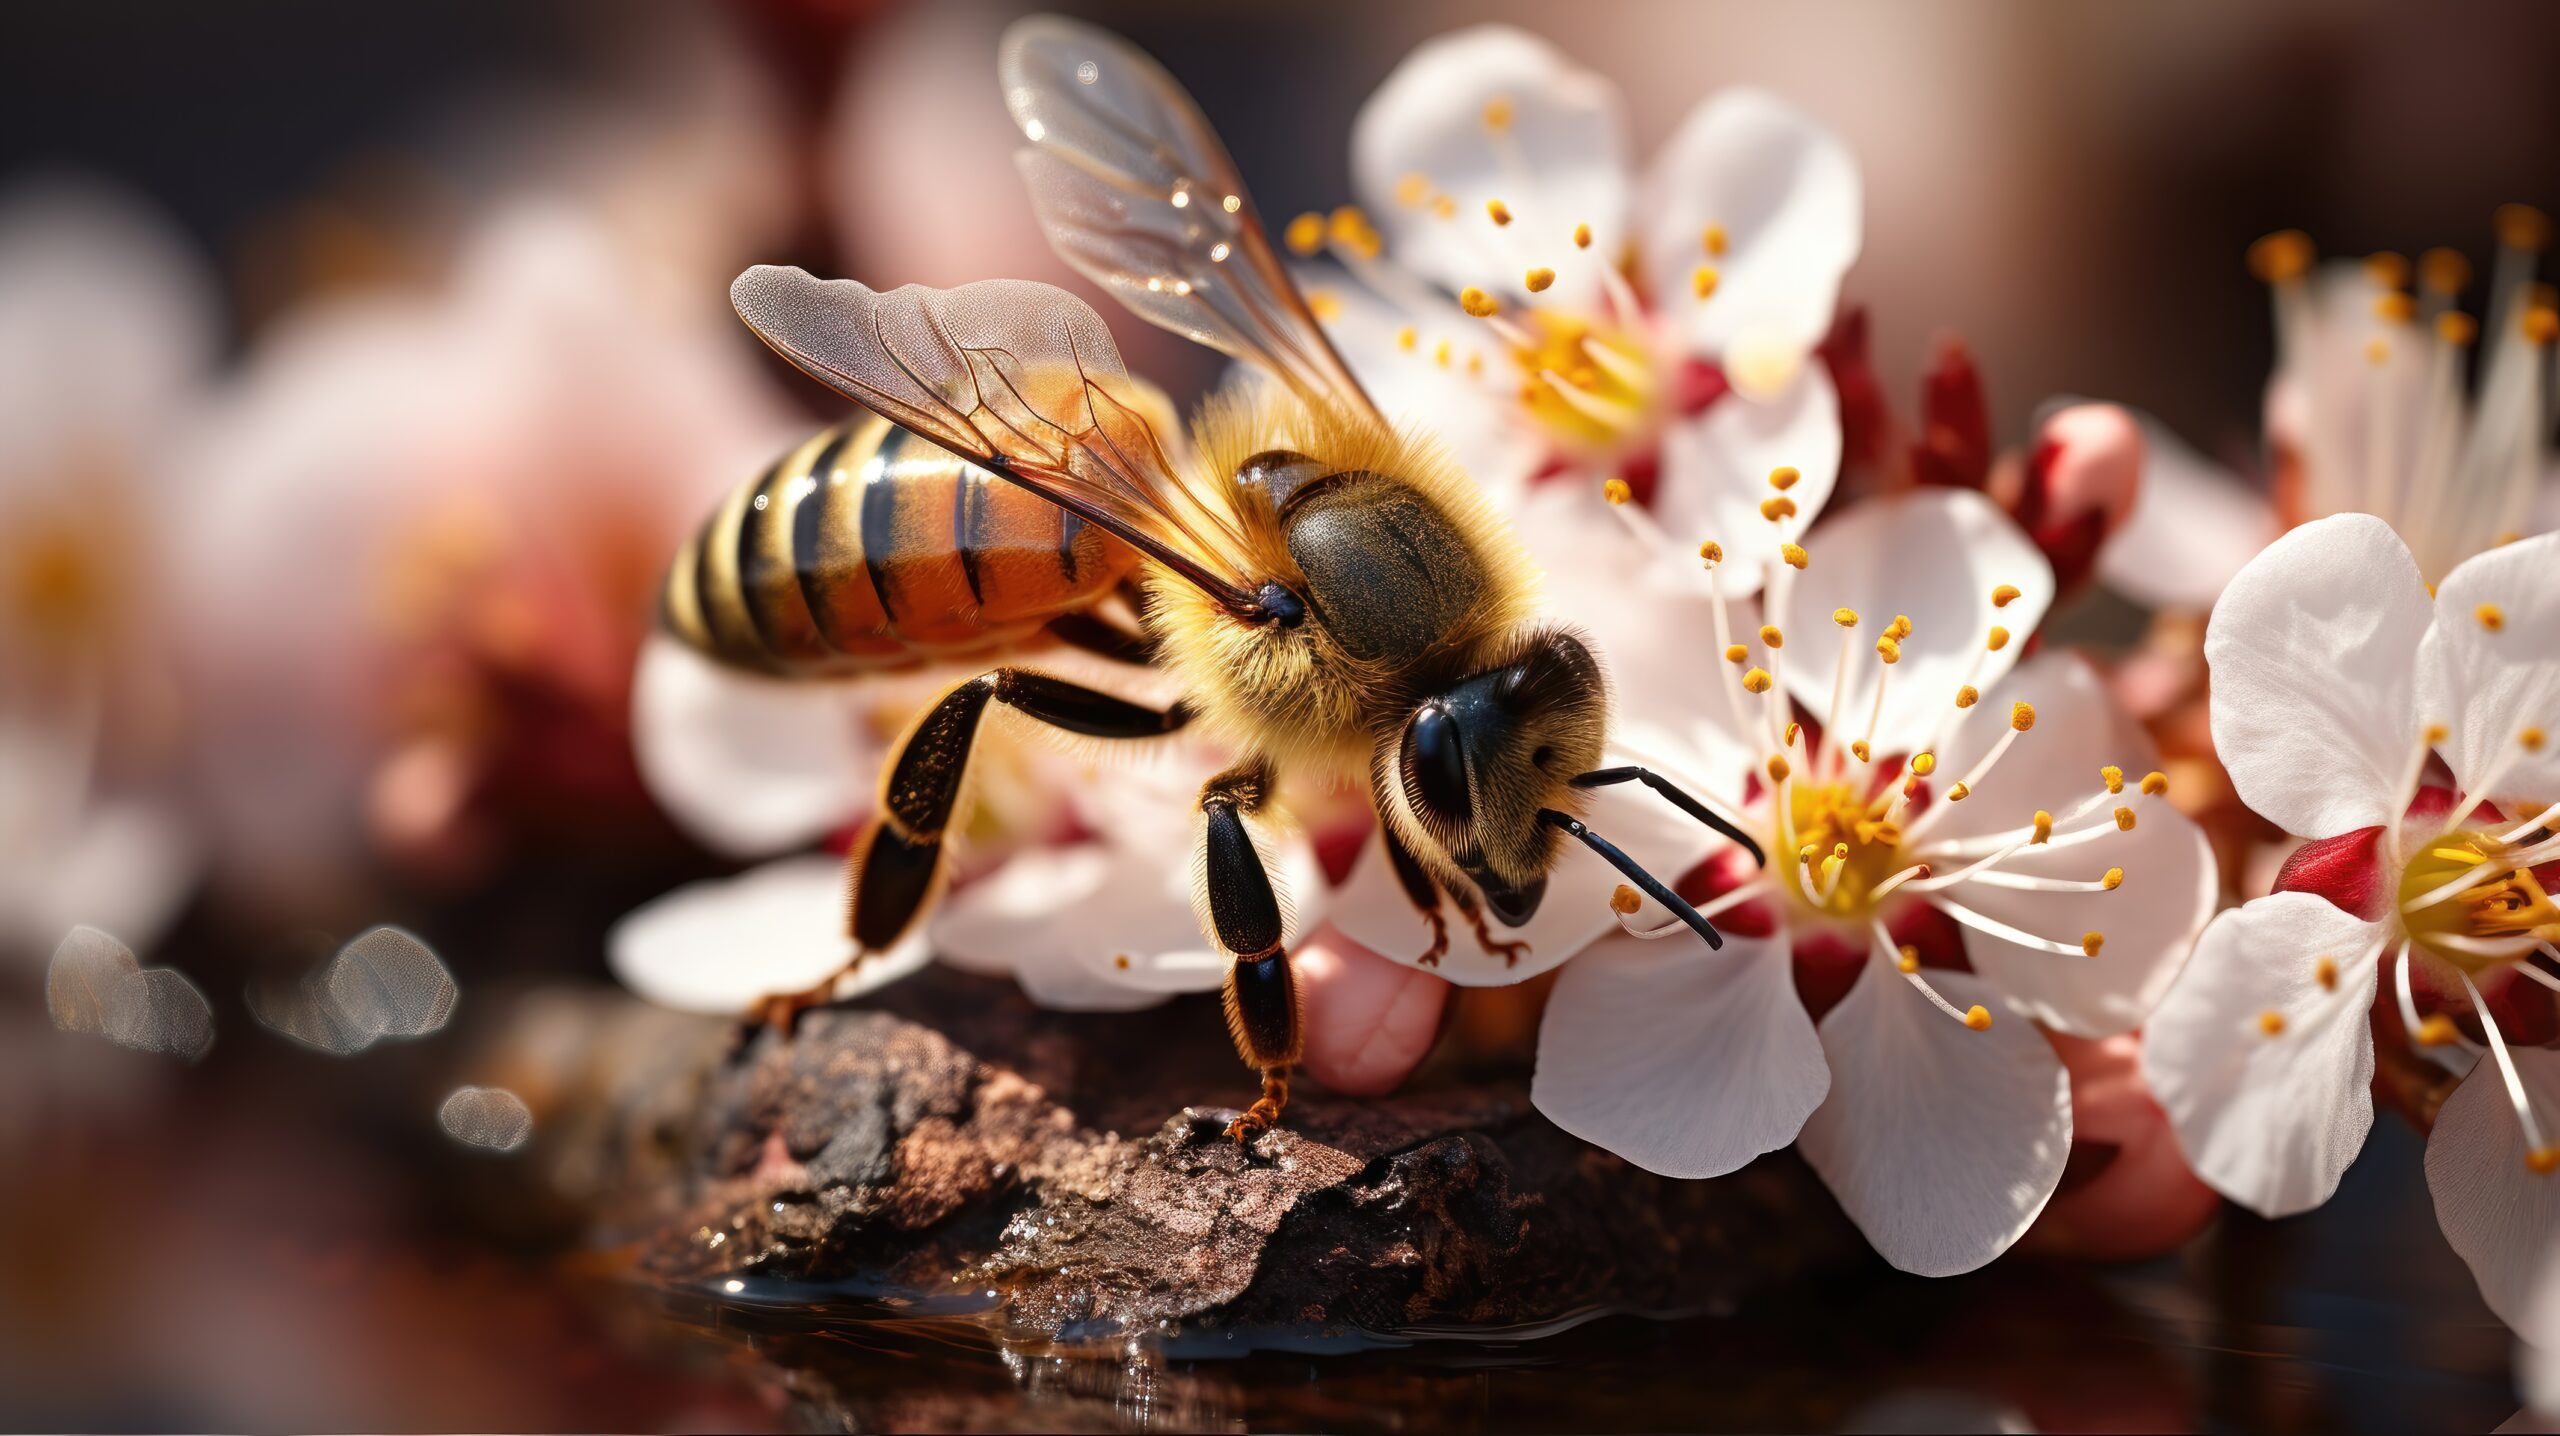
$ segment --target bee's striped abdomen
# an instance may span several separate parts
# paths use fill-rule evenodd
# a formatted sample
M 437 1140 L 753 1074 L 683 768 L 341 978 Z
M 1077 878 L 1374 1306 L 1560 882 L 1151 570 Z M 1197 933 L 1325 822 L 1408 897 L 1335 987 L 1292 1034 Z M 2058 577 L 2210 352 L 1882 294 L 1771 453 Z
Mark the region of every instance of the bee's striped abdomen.
M 1136 566 L 1136 554 L 1077 517 L 875 417 L 863 416 L 813 437 L 730 495 L 678 555 L 663 586 L 662 611 L 667 628 L 704 653 L 739 666 L 799 675 L 860 671 L 996 647 L 1028 637 L 1051 619 L 1099 602 Z

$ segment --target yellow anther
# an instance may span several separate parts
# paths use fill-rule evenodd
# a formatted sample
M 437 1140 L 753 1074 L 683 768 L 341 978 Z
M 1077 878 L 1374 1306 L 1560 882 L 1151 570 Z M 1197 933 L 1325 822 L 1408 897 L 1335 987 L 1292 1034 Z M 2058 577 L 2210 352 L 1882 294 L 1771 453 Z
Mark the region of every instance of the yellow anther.
M 1994 652 L 2000 651 L 2006 647 L 2010 639 L 2010 631 L 2004 627 L 1995 625 L 1987 633 L 1987 650 Z
M 1901 945 L 1897 955 L 1897 968 L 1905 974 L 1916 973 L 1920 965 L 1918 949 L 1911 945 Z
M 1340 317 L 1343 307 L 1339 296 L 1330 290 L 1318 289 L 1309 292 L 1307 296 L 1310 312 L 1319 321 L 1330 321 Z
M 2438 247 L 2429 250 L 2420 256 L 2418 270 L 2422 286 L 2432 293 L 2446 297 L 2458 295 L 2468 284 L 2471 271 L 2469 263 L 2462 254 L 2449 248 Z
M 1862 763 L 1871 761 L 1871 747 L 1864 739 L 1853 741 L 1851 745 L 1851 750 L 1855 758 Z
M 2139 788 L 2142 795 L 2158 797 L 2166 793 L 2169 780 L 2164 772 L 2156 770 L 2147 773 L 2140 781 Z
M 2092 957 L 2098 956 L 2106 940 L 2102 932 L 2091 930 L 2084 933 L 2081 939 L 2081 948 L 2085 955 Z
M 2023 733 L 2032 730 L 2036 720 L 2036 713 L 2032 704 L 2025 702 L 2015 702 L 2013 706 L 2009 725 L 2016 731 Z
M 1772 754 L 1767 761 L 1766 768 L 1772 784 L 1786 782 L 1791 772 L 1791 768 L 1784 755 Z
M 1409 172 L 1399 180 L 1395 192 L 1395 198 L 1399 203 L 1409 207 L 1421 205 L 1431 194 L 1431 186 L 1426 176 L 1417 172 Z
M 2493 633 L 2503 631 L 2505 617 L 2499 605 L 2492 603 L 2482 603 L 2475 610 L 2475 619 L 2486 630 Z
M 1791 721 L 1783 731 L 1782 746 L 1791 750 L 1797 745 L 1802 731 L 1800 723 Z
M 2478 327 L 2476 321 L 2469 315 L 2457 310 L 2446 310 L 2436 317 L 2436 331 L 2441 341 L 2454 346 L 2468 346 L 2476 340 Z
M 1456 200 L 1451 196 L 1444 193 L 1434 195 L 1429 203 L 1435 218 L 1445 221 L 1455 218 L 1457 210 Z
M 1572 241 L 1577 248 L 1588 249 L 1593 242 L 1593 233 L 1588 223 L 1577 223 L 1572 233 Z
M 1912 773 L 1921 777 L 1926 777 L 1933 773 L 1937 766 L 1937 760 L 1933 752 L 1923 751 L 1913 756 L 1909 765 Z
M 1800 847 L 1797 855 L 1800 865 L 1810 867 L 1816 860 L 1820 852 L 1819 844 L 1807 843 Z
M 1836 861 L 1843 860 L 1847 857 L 1849 850 L 1848 844 L 1844 842 L 1836 842 L 1829 855 L 1831 859 Z
M 1698 552 L 1702 561 L 1710 566 L 1722 562 L 1724 554 L 1720 544 L 1712 540 L 1701 542 Z
M 1613 476 L 1605 480 L 1602 486 L 1603 498 L 1612 505 L 1624 505 L 1632 499 L 1632 488 L 1623 478 Z
M 2550 242 L 2551 222 L 2543 212 L 2529 205 L 2511 203 L 2498 207 L 2493 216 L 2493 222 L 2500 245 L 2525 250 L 2540 250 Z
M 1383 240 L 1361 209 L 1352 205 L 1343 205 L 1334 209 L 1326 220 L 1326 234 L 1332 242 L 1363 258 L 1375 258 L 1383 251 Z
M 1784 636 L 1782 630 L 1774 625 L 1764 625 L 1758 630 L 1760 642 L 1767 648 L 1774 650 L 1783 648 Z
M 1743 679 L 1744 687 L 1750 692 L 1756 694 L 1764 694 L 1770 691 L 1773 681 L 1767 670 L 1755 666 L 1747 671 Z
M 2522 327 L 2525 338 L 2535 345 L 2551 345 L 2560 335 L 2560 312 L 2550 308 L 2537 306 L 2527 310 L 2522 317 Z
M 1515 106 L 1508 96 L 1495 96 L 1487 101 L 1482 112 L 1482 122 L 1487 130 L 1496 133 L 1507 131 L 1515 119 Z
M 1989 1030 L 1993 1023 L 1992 1015 L 1983 1005 L 1976 1004 L 1969 1007 L 1964 1016 L 1964 1024 L 1970 1030 L 1980 1032 Z
M 1991 597 L 1995 608 L 2004 608 L 2023 595 L 2016 585 L 2002 584 L 1994 588 Z
M 2259 1014 L 2258 1025 L 2261 1032 L 2268 1037 L 2279 1036 L 2285 1029 L 2286 1023 L 2282 1014 L 2274 1009 L 2268 1009 Z
M 1524 285 L 1531 293 L 1542 293 L 1552 287 L 1556 278 L 1555 271 L 1549 267 L 1540 266 L 1529 268 L 1524 277 Z
M 1774 523 L 1795 515 L 1798 511 L 1795 502 L 1787 495 L 1773 495 L 1762 500 L 1758 508 L 1763 518 Z
M 1322 216 L 1309 211 L 1293 218 L 1284 229 L 1284 242 L 1292 252 L 1302 256 L 1312 255 L 1323 246 L 1327 226 Z
M 1780 556 L 1787 565 L 1798 570 L 1806 570 L 1809 565 L 1809 555 L 1803 547 L 1794 543 L 1783 543 L 1780 547 Z
M 1451 365 L 1452 351 L 1450 341 L 1443 339 L 1436 343 L 1432 354 L 1433 362 L 1439 367 L 1445 369 Z
M 2526 1155 L 2525 1163 L 2529 1171 L 2537 1176 L 2548 1176 L 2560 1170 L 2560 1145 L 2547 1145 L 2530 1150 Z
M 2323 955 L 2316 960 L 2314 974 L 2316 982 L 2325 990 L 2335 991 L 2338 981 L 2338 967 L 2334 957 Z
M 2394 289 L 2405 287 L 2410 279 L 2410 265 L 2405 256 L 2393 251 L 2380 251 L 2368 256 L 2364 262 L 2365 273 L 2370 281 L 2383 288 Z
M 1772 488 L 1783 492 L 1793 487 L 1801 478 L 1800 470 L 1793 466 L 1780 466 L 1772 469 L 1768 477 L 1768 482 Z
M 2423 739 L 2430 747 L 2444 742 L 2449 735 L 2449 729 L 2444 724 L 2434 723 L 2426 726 L 2423 731 Z
M 1700 265 L 1692 272 L 1692 295 L 1701 300 L 1711 297 L 1720 283 L 1720 273 L 1713 265 Z
M 1641 897 L 1634 888 L 1625 884 L 1619 884 L 1614 888 L 1610 898 L 1610 907 L 1613 912 L 1622 915 L 1630 915 L 1636 912 L 1641 904 Z
M 1396 343 L 1399 349 L 1409 353 L 1416 350 L 1418 343 L 1418 331 L 1414 326 L 1406 325 L 1399 329 L 1396 336 Z
M 1955 699 L 1955 706 L 1960 709 L 1969 709 L 1979 701 L 1979 691 L 1971 685 L 1961 685 L 1958 690 Z
M 1486 205 L 1488 215 L 1496 226 L 1507 226 L 1512 222 L 1513 216 L 1507 205 L 1499 198 L 1490 198 Z
M 1470 316 L 1482 318 L 1491 316 L 1498 312 L 1500 306 L 1495 298 L 1480 288 L 1470 286 L 1463 289 L 1459 296 L 1460 307 Z
M 2397 291 L 2379 295 L 2374 302 L 2374 312 L 2376 317 L 2388 323 L 2406 323 L 2413 319 L 2415 314 L 2415 300 L 2411 295 Z
M 2263 237 L 2251 244 L 2246 259 L 2251 273 L 2263 283 L 2280 283 L 2298 279 L 2310 269 L 2315 256 L 2311 239 L 2300 230 L 2284 230 Z
M 2546 745 L 2546 732 L 2538 726 L 2529 726 L 2520 731 L 2518 737 L 2520 743 L 2527 752 L 2539 753 Z
M 1887 626 L 1886 634 L 1898 641 L 1909 637 L 1913 630 L 1912 622 L 1907 615 L 1897 614 L 1893 621 Z
M 1725 656 L 1729 662 L 1740 664 L 1746 661 L 1748 656 L 1748 650 L 1745 645 L 1738 643 L 1727 645 Z
M 1859 621 L 1859 615 L 1852 609 L 1844 606 L 1835 609 L 1832 618 L 1836 625 L 1846 628 L 1855 628 Z
M 2382 337 L 2374 337 L 2368 341 L 2364 348 L 2364 356 L 2369 364 L 2379 366 L 2387 362 L 2390 356 L 2390 346 Z
M 1883 663 L 1890 665 L 1898 663 L 1901 654 L 1900 645 L 1893 636 L 1879 636 L 1875 646 L 1876 652 Z
M 1702 250 L 1712 256 L 1721 256 L 1726 253 L 1729 245 L 1729 237 L 1725 227 L 1717 223 L 1709 223 L 1704 226 L 1701 236 Z
M 1483 370 L 1482 354 L 1470 353 L 1464 366 L 1465 372 L 1472 376 L 1480 375 Z
M 1953 802 L 1962 801 L 1970 796 L 1971 791 L 1968 785 L 1960 780 L 1949 789 L 1946 796 L 1948 801 Z
M 2448 1017 L 2442 1014 L 2433 1014 L 2423 1020 L 2413 1038 L 2420 1046 L 2431 1047 L 2443 1046 L 2457 1042 L 2461 1036 L 2458 1026 Z
M 1118 954 L 1113 958 L 1115 969 L 1126 971 L 1132 966 L 1131 958 L 1126 954 Z
M 2131 831 L 2136 827 L 2137 816 L 2132 808 L 2120 806 L 2114 810 L 2114 820 L 2120 831 Z
M 2033 814 L 2031 845 L 2041 845 L 2050 840 L 2054 820 L 2049 811 L 2038 810 Z
M 2124 772 L 2120 767 L 2113 765 L 2106 765 L 2099 770 L 2102 782 L 2110 794 L 2121 794 L 2124 786 Z
M 2112 891 L 2120 887 L 2124 879 L 2124 870 L 2120 867 L 2110 867 L 2101 878 L 2102 890 Z

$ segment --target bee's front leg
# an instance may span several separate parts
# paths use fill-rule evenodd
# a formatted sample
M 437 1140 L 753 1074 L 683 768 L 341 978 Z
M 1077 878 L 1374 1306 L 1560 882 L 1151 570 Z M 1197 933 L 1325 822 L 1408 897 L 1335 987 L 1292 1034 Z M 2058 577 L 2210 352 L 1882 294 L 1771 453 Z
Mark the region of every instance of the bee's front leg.
M 1226 1129 L 1230 1137 L 1247 1142 L 1274 1124 L 1289 1101 L 1288 1071 L 1300 1060 L 1303 1042 L 1302 1005 L 1284 943 L 1281 901 L 1244 818 L 1267 804 L 1273 783 L 1268 762 L 1251 759 L 1211 779 L 1201 792 L 1203 857 L 1197 868 L 1213 936 L 1234 960 L 1223 987 L 1224 1011 L 1239 1055 L 1261 1075 L 1261 1096 Z

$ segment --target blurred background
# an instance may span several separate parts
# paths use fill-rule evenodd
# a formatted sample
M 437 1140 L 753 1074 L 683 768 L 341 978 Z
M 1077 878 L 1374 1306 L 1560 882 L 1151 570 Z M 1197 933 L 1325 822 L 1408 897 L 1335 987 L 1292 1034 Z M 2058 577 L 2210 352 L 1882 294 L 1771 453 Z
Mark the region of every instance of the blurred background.
M 1027 5 L 840 0 L 352 6 L 311 1 L 15 3 L 0 14 L 0 1331 L 0 1424 L 46 1426 L 680 1426 L 770 1424 L 775 1414 L 708 1366 L 637 1364 L 535 1266 L 565 1219 L 493 1201 L 484 1156 L 446 1141 L 434 1110 L 538 980 L 604 978 L 603 932 L 637 902 L 730 865 L 656 809 L 631 753 L 630 680 L 660 566 L 712 501 L 834 408 L 761 351 L 726 310 L 727 280 L 749 262 L 786 261 L 887 286 L 1012 275 L 1083 287 L 1040 243 L 1009 158 L 1016 139 L 992 80 L 996 36 Z M 2242 251 L 2260 233 L 2300 226 L 2331 254 L 2453 246 L 2486 268 L 2499 203 L 2560 209 L 2560 10 L 2534 3 L 1972 3 L 1065 5 L 1152 50 L 1198 97 L 1274 217 L 1348 200 L 1348 127 L 1362 100 L 1417 41 L 1483 17 L 1531 27 L 1625 89 L 1641 155 L 1702 96 L 1734 82 L 1774 89 L 1835 129 L 1864 167 L 1866 246 L 1848 282 L 1887 393 L 1906 406 L 1942 340 L 1960 335 L 1987 380 L 1997 441 L 2014 446 L 2049 395 L 2098 395 L 2154 412 L 2200 447 L 2253 470 L 2272 335 Z M 2393 1295 L 2478 1340 L 2437 1354 L 2474 1379 L 2496 1364 L 2495 1330 L 2435 1233 L 2405 1149 L 2389 1186 L 2334 1206 L 2269 1256 L 2278 1283 L 2318 1270 L 2379 1350 Z M 434 945 L 463 995 L 438 1041 L 333 1059 L 262 1032 L 249 1005 L 373 923 L 398 923 Z M 220 1041 L 194 1066 L 120 1051 L 52 1030 L 44 962 L 78 923 L 100 925 L 208 995 Z M 1189 399 L 1217 377 L 1210 357 L 1105 307 L 1132 365 Z M 2408 1272 L 2317 1259 L 2358 1222 L 2419 1234 Z M 2172 1309 L 2141 1340 L 2206 1342 Z

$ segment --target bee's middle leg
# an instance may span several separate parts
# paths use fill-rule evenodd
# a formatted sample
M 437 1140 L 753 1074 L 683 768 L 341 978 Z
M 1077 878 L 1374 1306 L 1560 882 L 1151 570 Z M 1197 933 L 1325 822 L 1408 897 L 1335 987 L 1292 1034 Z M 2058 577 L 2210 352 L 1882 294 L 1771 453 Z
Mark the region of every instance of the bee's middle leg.
M 1274 1124 L 1289 1101 L 1289 1072 L 1302 1057 L 1303 1007 L 1284 941 L 1281 901 L 1244 819 L 1268 803 L 1273 780 L 1268 763 L 1251 759 L 1211 779 L 1202 789 L 1203 851 L 1199 874 L 1213 935 L 1234 960 L 1223 985 L 1224 1011 L 1240 1057 L 1261 1076 L 1261 1096 L 1227 1128 L 1228 1137 L 1248 1141 Z

